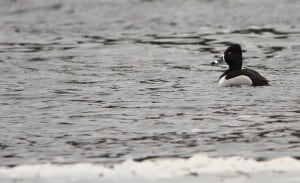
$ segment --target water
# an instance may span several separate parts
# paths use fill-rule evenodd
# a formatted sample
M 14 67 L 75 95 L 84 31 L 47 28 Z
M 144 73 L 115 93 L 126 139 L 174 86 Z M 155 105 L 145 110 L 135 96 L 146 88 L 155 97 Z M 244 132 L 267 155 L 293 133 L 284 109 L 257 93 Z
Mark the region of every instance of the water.
M 118 163 L 128 159 L 140 160 L 156 158 L 190 157 L 199 152 L 215 157 L 241 156 L 262 160 L 285 156 L 299 158 L 300 146 L 300 93 L 300 61 L 300 2 L 287 0 L 276 2 L 270 0 L 262 1 L 230 0 L 226 1 L 132 0 L 113 1 L 97 0 L 84 1 L 74 0 L 56 1 L 36 0 L 2 0 L 0 4 L 0 140 L 0 166 L 52 163 L 58 164 L 81 163 Z M 226 66 L 211 67 L 210 62 L 223 52 L 229 42 L 236 42 L 241 44 L 244 50 L 245 66 L 256 70 L 270 80 L 271 87 L 239 87 L 221 88 L 217 86 L 217 80 Z

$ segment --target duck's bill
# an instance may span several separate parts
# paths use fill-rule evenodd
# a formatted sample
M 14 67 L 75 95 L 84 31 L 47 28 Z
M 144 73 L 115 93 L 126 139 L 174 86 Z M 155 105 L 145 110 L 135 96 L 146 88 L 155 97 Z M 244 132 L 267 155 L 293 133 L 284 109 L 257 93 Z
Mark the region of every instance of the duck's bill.
M 222 57 L 221 55 L 219 59 L 218 57 L 218 59 L 211 62 L 211 65 L 217 65 L 224 62 L 224 57 L 222 54 Z

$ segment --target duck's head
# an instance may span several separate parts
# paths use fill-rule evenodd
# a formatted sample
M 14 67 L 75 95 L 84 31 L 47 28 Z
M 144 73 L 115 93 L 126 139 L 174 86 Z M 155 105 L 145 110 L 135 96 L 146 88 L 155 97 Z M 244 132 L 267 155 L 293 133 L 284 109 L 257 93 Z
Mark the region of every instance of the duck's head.
M 225 61 L 229 66 L 229 70 L 240 70 L 242 67 L 242 50 L 240 45 L 238 44 L 231 44 L 224 52 L 224 57 L 223 57 Z

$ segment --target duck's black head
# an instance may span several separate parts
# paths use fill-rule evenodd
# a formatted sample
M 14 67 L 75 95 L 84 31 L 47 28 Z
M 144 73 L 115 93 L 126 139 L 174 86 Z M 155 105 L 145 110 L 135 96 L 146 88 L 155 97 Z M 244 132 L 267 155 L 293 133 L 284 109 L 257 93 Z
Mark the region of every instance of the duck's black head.
M 225 50 L 224 54 L 224 58 L 225 62 L 229 65 L 229 70 L 240 70 L 242 67 L 242 50 L 240 45 L 238 44 L 232 44 Z

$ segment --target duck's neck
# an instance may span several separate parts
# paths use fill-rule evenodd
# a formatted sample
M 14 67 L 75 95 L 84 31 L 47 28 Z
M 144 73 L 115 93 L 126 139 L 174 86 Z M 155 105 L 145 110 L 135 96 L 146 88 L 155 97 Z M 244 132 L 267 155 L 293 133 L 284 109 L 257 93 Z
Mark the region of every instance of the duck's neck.
M 241 70 L 242 66 L 241 64 L 239 65 L 230 65 L 229 67 L 229 71 L 232 71 Z

